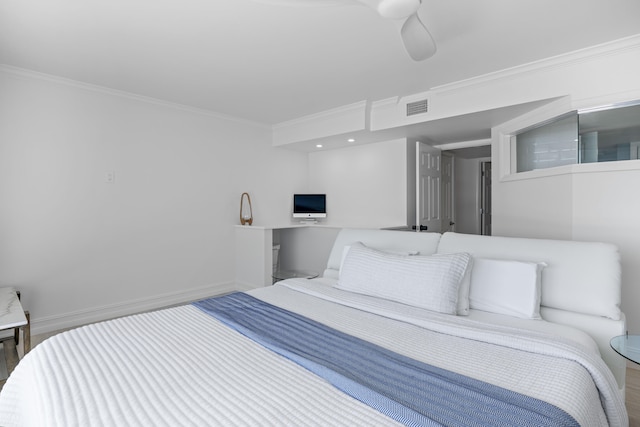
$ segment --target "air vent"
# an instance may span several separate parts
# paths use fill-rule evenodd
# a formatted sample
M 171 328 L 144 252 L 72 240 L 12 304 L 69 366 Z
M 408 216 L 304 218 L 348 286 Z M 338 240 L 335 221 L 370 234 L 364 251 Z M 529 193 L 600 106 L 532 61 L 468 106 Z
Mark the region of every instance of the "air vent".
M 424 100 L 418 101 L 410 103 L 407 103 L 407 110 L 406 115 L 409 116 L 426 113 L 428 112 L 428 100 L 426 99 Z

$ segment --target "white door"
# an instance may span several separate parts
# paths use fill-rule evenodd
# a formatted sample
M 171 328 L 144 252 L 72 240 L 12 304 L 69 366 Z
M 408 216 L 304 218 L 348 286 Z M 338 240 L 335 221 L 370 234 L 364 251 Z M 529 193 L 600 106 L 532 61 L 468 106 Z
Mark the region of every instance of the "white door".
M 440 232 L 442 219 L 441 210 L 441 150 L 432 147 L 424 143 L 418 142 L 416 144 L 416 211 L 416 231 Z
M 441 225 L 441 232 L 451 231 L 455 231 L 454 190 L 454 158 L 452 154 L 448 153 L 442 153 L 441 158 L 441 194 L 442 192 L 441 203 L 442 218 Z

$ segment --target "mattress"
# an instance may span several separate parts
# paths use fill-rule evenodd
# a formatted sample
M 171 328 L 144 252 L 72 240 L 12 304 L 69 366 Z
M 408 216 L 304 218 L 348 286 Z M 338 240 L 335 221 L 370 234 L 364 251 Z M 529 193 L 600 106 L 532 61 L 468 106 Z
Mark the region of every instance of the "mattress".
M 0 393 L 0 425 L 7 426 L 222 425 L 399 425 L 396 421 L 343 392 L 288 358 L 279 355 L 225 325 L 191 304 L 86 326 L 54 336 L 36 347 L 18 365 Z M 629 421 L 612 375 L 595 350 L 562 336 L 430 312 L 396 303 L 338 290 L 315 281 L 293 279 L 248 292 L 253 297 L 410 358 L 551 403 L 569 414 L 582 426 L 626 426 Z

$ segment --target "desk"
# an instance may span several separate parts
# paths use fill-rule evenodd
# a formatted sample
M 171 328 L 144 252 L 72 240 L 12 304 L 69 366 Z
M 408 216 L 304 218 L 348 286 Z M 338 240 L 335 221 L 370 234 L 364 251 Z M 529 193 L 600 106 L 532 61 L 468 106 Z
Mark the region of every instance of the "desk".
M 14 288 L 8 287 L 0 288 L 0 330 L 4 330 L 13 329 L 14 332 L 13 337 L 6 338 L 2 341 L 13 338 L 17 347 L 19 343 L 20 338 L 20 329 L 23 329 L 23 346 L 24 354 L 28 353 L 31 347 L 30 328 L 30 317 L 28 311 L 24 311 L 20 301 L 19 294 Z M 4 351 L 0 363 L 0 380 L 7 375 L 5 362 Z M 4 373 L 2 368 L 4 365 Z
M 611 339 L 610 346 L 619 354 L 629 360 L 635 363 L 640 364 L 640 335 L 620 335 L 622 336 L 617 336 Z
M 278 267 L 287 270 L 292 269 L 324 271 L 329 254 L 340 228 L 323 224 L 311 225 L 294 224 L 277 226 L 260 226 L 255 224 L 251 226 L 235 225 L 235 251 L 236 269 L 235 282 L 239 290 L 246 290 L 272 285 L 274 270 L 278 270 L 273 265 L 273 245 L 280 245 Z

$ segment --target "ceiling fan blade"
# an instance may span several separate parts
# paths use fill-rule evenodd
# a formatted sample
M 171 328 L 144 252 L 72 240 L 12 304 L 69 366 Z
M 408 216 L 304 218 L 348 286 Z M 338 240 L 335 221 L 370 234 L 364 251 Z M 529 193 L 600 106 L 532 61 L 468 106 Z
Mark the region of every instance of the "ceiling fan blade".
M 380 15 L 386 18 L 395 19 L 401 19 L 406 18 L 417 12 L 421 5 L 421 0 L 381 0 L 377 6 L 377 10 Z
M 419 9 L 422 0 L 356 0 L 356 1 L 369 7 L 377 12 L 381 17 L 392 19 L 403 19 L 408 17 Z
M 412 59 L 416 61 L 422 61 L 434 55 L 437 49 L 433 39 L 426 27 L 419 18 L 417 13 L 414 13 L 406 19 L 401 29 L 401 36 L 406 50 Z

